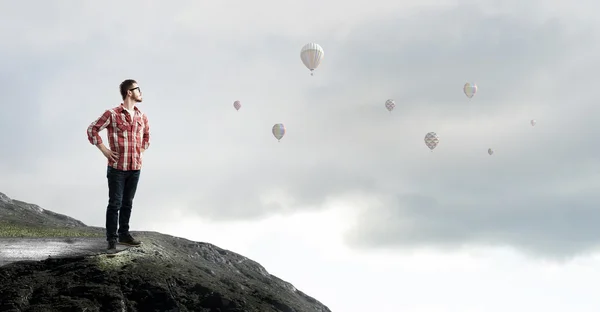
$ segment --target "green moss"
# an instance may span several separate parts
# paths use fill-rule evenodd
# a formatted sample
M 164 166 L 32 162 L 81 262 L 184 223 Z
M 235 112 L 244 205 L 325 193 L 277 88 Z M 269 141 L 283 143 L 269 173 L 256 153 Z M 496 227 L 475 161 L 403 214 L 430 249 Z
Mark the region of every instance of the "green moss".
M 102 254 L 94 257 L 96 266 L 100 269 L 104 271 L 113 271 L 121 269 L 125 264 L 131 264 L 132 259 L 136 258 L 136 256 L 131 254 L 126 251 L 120 251 L 118 254 L 110 256 L 106 254 Z
M 80 228 L 56 227 L 51 227 L 29 224 L 24 224 L 4 222 L 0 222 L 0 237 L 99 237 L 104 236 L 102 232 Z

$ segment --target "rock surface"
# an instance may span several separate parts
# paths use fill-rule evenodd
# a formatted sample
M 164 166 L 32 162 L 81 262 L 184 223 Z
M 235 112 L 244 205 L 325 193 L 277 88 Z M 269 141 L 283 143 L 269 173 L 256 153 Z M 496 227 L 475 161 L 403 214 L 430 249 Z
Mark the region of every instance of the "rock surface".
M 86 225 L 80 221 L 73 218 L 44 209 L 36 205 L 9 198 L 6 194 L 0 193 L 0 220 L 34 224 L 39 225 L 71 227 L 84 226 Z
M 60 257 L 53 257 L 40 261 L 18 261 L 0 267 L 0 311 L 28 312 L 75 311 L 133 311 L 262 312 L 331 312 L 326 306 L 297 289 L 291 284 L 271 275 L 259 264 L 243 256 L 208 243 L 198 242 L 154 232 L 132 232 L 144 245 L 123 250 L 113 257 L 109 257 L 101 250 L 81 256 L 71 255 Z M 33 205 L 13 200 L 0 193 L 0 217 L 11 215 L 10 221 L 18 225 L 34 216 L 40 224 L 71 226 L 76 230 L 98 232 L 98 228 L 87 227 L 81 222 L 66 216 L 56 214 Z M 104 241 L 103 236 L 85 239 Z

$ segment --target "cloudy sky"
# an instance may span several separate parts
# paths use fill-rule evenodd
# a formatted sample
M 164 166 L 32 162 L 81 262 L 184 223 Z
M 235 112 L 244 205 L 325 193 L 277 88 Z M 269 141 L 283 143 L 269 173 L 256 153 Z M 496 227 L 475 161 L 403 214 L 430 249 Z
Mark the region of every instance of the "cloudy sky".
M 597 77 L 600 66 L 600 23 L 593 12 L 600 10 L 600 4 L 590 0 L 571 2 L 533 0 L 283 1 L 268 0 L 199 2 L 195 1 L 57 1 L 30 3 L 0 0 L 0 143 L 0 193 L 79 219 L 89 225 L 103 226 L 107 201 L 106 160 L 86 139 L 86 127 L 108 108 L 120 105 L 119 82 L 130 77 L 138 81 L 145 99 L 139 106 L 149 117 L 152 137 L 143 168 L 131 222 L 132 230 L 151 230 L 217 245 L 252 258 L 337 312 L 392 311 L 426 312 L 599 311 L 600 299 L 594 289 L 600 287 L 600 176 Z M 321 45 L 326 55 L 312 78 L 298 56 L 303 45 L 312 41 Z M 433 153 L 424 144 L 424 134 L 434 131 L 441 139 Z M 288 131 L 279 144 L 271 133 L 272 125 L 283 122 Z M 470 100 L 461 92 L 466 81 L 477 83 L 479 92 Z M 388 98 L 396 100 L 396 109 L 390 114 L 383 105 Z M 243 108 L 237 113 L 231 103 L 240 99 Z

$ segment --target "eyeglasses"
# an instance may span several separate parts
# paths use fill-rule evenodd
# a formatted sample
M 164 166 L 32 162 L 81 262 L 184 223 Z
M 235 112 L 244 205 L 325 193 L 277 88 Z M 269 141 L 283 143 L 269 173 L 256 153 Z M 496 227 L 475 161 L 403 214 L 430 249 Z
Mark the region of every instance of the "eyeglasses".
M 140 87 L 137 87 L 129 89 L 129 91 L 133 91 L 132 92 L 136 89 L 138 89 L 138 90 L 141 94 L 141 90 Z

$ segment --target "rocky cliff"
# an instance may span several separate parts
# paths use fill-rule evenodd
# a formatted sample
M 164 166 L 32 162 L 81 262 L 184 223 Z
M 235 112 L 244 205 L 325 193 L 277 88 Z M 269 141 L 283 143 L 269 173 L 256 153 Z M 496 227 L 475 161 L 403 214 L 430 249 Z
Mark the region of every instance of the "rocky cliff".
M 18 261 L 0 267 L 0 311 L 46 312 L 57 311 L 137 311 L 260 312 L 299 312 L 303 311 L 330 312 L 327 307 L 288 283 L 270 274 L 259 264 L 243 256 L 208 243 L 198 242 L 153 232 L 134 232 L 143 242 L 142 246 L 123 250 L 113 257 L 109 257 L 101 250 L 91 250 L 84 255 L 71 255 L 50 258 L 40 261 Z M 13 200 L 0 193 L 0 236 L 10 236 L 13 240 L 19 237 L 39 237 L 42 245 L 42 238 L 53 237 L 71 242 L 75 240 L 88 240 L 104 246 L 103 229 L 94 227 L 89 227 L 77 220 L 45 210 L 35 205 Z

